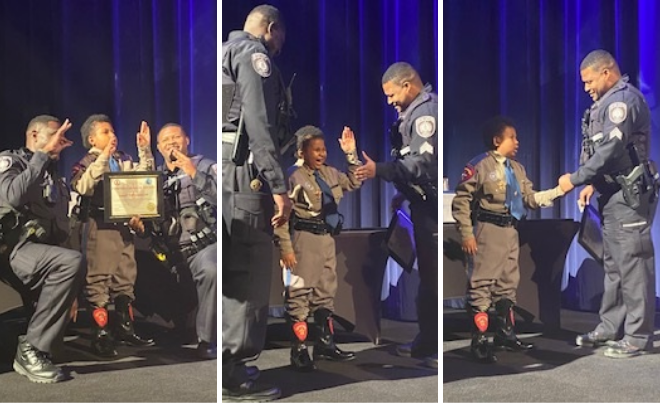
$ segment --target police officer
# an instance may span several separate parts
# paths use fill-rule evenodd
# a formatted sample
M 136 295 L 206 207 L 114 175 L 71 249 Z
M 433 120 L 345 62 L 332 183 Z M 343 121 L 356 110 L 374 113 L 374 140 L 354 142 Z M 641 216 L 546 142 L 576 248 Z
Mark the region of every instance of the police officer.
M 380 163 L 376 163 L 364 152 L 365 164 L 355 172 L 359 180 L 378 177 L 390 182 L 394 182 L 398 190 L 409 199 L 419 266 L 420 284 L 417 300 L 417 310 L 420 332 L 412 343 L 398 347 L 399 355 L 426 358 L 427 365 L 437 368 L 438 326 L 438 306 L 437 217 L 437 126 L 438 100 L 430 85 L 424 86 L 418 73 L 410 64 L 403 62 L 396 62 L 388 68 L 382 78 L 382 88 L 389 104 L 395 107 L 400 116 L 394 128 L 401 147 L 395 161 Z M 398 194 L 392 204 L 400 204 L 402 200 Z M 424 200 L 419 192 L 411 189 L 423 189 Z
M 62 151 L 73 143 L 65 137 L 65 132 L 72 126 L 67 119 L 62 125 L 57 117 L 41 115 L 30 120 L 26 133 L 26 147 L 0 153 L 0 208 L 4 213 L 1 220 L 2 226 L 1 256 L 19 280 L 32 291 L 41 290 L 25 336 L 20 336 L 13 367 L 16 372 L 37 383 L 55 383 L 65 378 L 61 369 L 54 365 L 50 356 L 54 345 L 61 343 L 64 330 L 69 318 L 69 313 L 83 277 L 82 253 L 57 246 L 67 240 L 69 226 L 68 213 L 69 192 L 63 179 L 57 172 L 57 162 Z
M 216 224 L 217 192 L 217 163 L 200 155 L 190 155 L 188 149 L 190 139 L 180 124 L 168 123 L 162 127 L 157 136 L 157 147 L 164 159 L 164 164 L 157 169 L 164 172 L 165 220 L 158 223 L 156 235 L 160 236 L 168 249 L 171 264 L 189 268 L 197 291 L 198 305 L 196 320 L 196 330 L 199 343 L 197 349 L 198 356 L 204 359 L 217 359 L 217 250 Z M 144 233 L 145 225 L 137 218 L 129 220 L 129 226 L 140 233 Z
M 610 345 L 603 354 L 613 358 L 627 358 L 641 354 L 652 348 L 653 340 L 655 304 L 655 283 L 654 250 L 651 235 L 651 226 L 657 203 L 657 189 L 654 179 L 654 164 L 648 160 L 651 124 L 649 107 L 640 91 L 628 83 L 628 77 L 621 75 L 617 62 L 609 52 L 596 50 L 588 54 L 580 65 L 580 74 L 586 90 L 594 101 L 586 116 L 581 165 L 577 171 L 561 176 L 558 184 L 566 192 L 577 186 L 586 185 L 579 195 L 578 204 L 588 204 L 595 190 L 599 193 L 598 206 L 603 219 L 604 274 L 604 291 L 600 312 L 600 322 L 594 330 L 575 339 L 578 346 Z M 623 339 L 618 340 L 621 324 L 624 329 Z
M 272 211 L 274 199 L 277 211 L 270 221 L 272 226 L 278 227 L 287 222 L 292 203 L 287 197 L 285 179 L 280 161 L 280 148 L 286 140 L 282 130 L 288 110 L 286 92 L 278 69 L 270 59 L 280 53 L 285 40 L 285 26 L 279 11 L 274 6 L 262 5 L 253 9 L 246 19 L 243 30 L 230 33 L 227 42 L 223 43 L 223 101 L 228 101 L 226 109 L 223 105 L 223 135 L 222 152 L 223 174 L 223 241 L 224 259 L 222 308 L 223 312 L 223 399 L 254 400 L 268 401 L 278 398 L 281 394 L 278 388 L 259 385 L 250 374 L 246 362 L 257 358 L 264 346 L 273 255 L 272 230 L 266 220 L 267 212 Z

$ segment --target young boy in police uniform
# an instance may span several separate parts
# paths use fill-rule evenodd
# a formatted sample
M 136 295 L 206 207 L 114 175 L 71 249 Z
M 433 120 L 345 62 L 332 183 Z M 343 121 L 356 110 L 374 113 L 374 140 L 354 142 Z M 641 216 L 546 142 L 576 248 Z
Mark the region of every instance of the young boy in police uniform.
M 86 257 L 87 267 L 85 294 L 92 307 L 94 334 L 92 344 L 92 352 L 103 357 L 113 357 L 117 355 L 114 339 L 107 329 L 108 317 L 107 305 L 113 300 L 119 323 L 116 328 L 115 338 L 134 346 L 147 346 L 155 344 L 152 340 L 146 340 L 135 334 L 131 302 L 135 299 L 134 286 L 137 274 L 133 236 L 127 226 L 122 223 L 105 223 L 104 216 L 103 174 L 112 171 L 153 171 L 154 159 L 150 148 L 151 140 L 150 130 L 146 122 L 142 122 L 140 131 L 137 135 L 137 145 L 140 163 L 134 166 L 131 156 L 117 150 L 117 139 L 109 117 L 99 114 L 88 117 L 81 129 L 83 145 L 90 150 L 72 169 L 72 189 L 82 196 L 80 204 L 88 211 L 82 214 L 90 218 L 83 226 L 81 248 Z
M 496 360 L 485 333 L 488 328 L 488 308 L 494 303 L 497 316 L 497 327 L 493 342 L 496 347 L 519 351 L 531 349 L 533 345 L 522 341 L 517 338 L 513 329 L 514 323 L 513 309 L 520 277 L 518 262 L 519 258 L 519 242 L 517 224 L 526 214 L 525 208 L 533 209 L 552 206 L 552 201 L 564 194 L 558 187 L 542 192 L 535 192 L 523 166 L 514 160 L 519 144 L 514 124 L 509 118 L 498 116 L 488 121 L 483 128 L 483 140 L 488 151 L 471 160 L 464 169 L 461 181 L 456 188 L 456 195 L 452 203 L 452 212 L 462 239 L 462 250 L 472 258 L 472 268 L 468 275 L 467 308 L 473 322 L 471 350 L 474 357 L 481 361 L 492 362 Z M 477 221 L 473 227 L 473 218 Z
M 307 317 L 313 312 L 315 324 L 320 328 L 320 339 L 315 343 L 313 357 L 339 361 L 353 360 L 355 356 L 353 352 L 342 351 L 335 345 L 332 317 L 337 286 L 335 241 L 332 236 L 341 230 L 341 217 L 336 208 L 345 191 L 350 191 L 360 188 L 361 182 L 355 176 L 355 170 L 362 164 L 357 156 L 355 137 L 351 129 L 345 126 L 339 142 L 348 163 L 348 173 L 343 173 L 325 163 L 327 154 L 322 131 L 315 126 L 305 126 L 297 131 L 297 154 L 304 163 L 289 175 L 289 190 L 293 205 L 291 221 L 274 230 L 280 248 L 286 292 L 285 300 L 288 320 L 292 334 L 291 363 L 296 370 L 309 371 L 315 368 L 305 344 L 308 332 Z

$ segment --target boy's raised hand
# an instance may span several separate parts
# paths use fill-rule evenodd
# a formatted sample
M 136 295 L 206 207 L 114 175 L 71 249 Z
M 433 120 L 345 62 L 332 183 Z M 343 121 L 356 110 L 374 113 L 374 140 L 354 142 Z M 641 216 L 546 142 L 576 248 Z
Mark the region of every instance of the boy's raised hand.
M 151 133 L 148 124 L 144 121 L 141 122 L 140 130 L 137 134 L 136 138 L 137 140 L 137 147 L 142 148 L 147 147 L 151 145 Z
M 356 151 L 356 142 L 354 134 L 350 127 L 345 126 L 342 133 L 342 137 L 338 140 L 340 144 L 341 149 L 346 153 L 350 153 Z

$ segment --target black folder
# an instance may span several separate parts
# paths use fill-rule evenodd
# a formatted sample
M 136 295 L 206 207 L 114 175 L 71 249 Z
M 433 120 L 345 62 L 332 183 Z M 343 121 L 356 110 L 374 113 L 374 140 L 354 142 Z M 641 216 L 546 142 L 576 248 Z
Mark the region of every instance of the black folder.
M 586 205 L 582 215 L 578 238 L 578 243 L 601 265 L 603 265 L 603 253 L 602 219 L 598 210 L 591 205 Z
M 416 259 L 416 253 L 413 232 L 413 225 L 411 220 L 405 212 L 401 210 L 397 210 L 392 219 L 389 225 L 385 241 L 389 255 L 405 270 L 410 273 L 413 270 L 413 266 Z

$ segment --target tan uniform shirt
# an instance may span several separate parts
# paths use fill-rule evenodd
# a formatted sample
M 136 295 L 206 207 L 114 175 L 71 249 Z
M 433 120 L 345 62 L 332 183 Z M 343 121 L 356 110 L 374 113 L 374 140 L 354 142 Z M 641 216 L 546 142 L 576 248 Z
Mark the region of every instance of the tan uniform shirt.
M 305 219 L 321 218 L 323 203 L 322 192 L 314 176 L 314 171 L 304 164 L 289 175 L 288 183 L 289 195 L 293 203 L 292 210 L 296 216 Z M 361 187 L 361 182 L 355 175 L 355 171 L 361 164 L 355 152 L 346 154 L 348 165 L 348 173 L 343 173 L 333 167 L 325 165 L 319 169 L 320 175 L 330 188 L 337 206 L 345 191 L 352 191 Z M 293 253 L 288 222 L 282 226 L 274 230 L 276 239 L 279 243 L 281 254 Z
M 458 184 L 455 191 L 456 195 L 452 203 L 452 214 L 463 240 L 473 237 L 472 213 L 477 207 L 497 213 L 508 214 L 509 212 L 505 205 L 506 197 L 506 185 L 505 164 L 506 158 L 495 151 L 490 151 L 475 158 L 465 167 L 462 177 L 462 182 Z M 552 201 L 563 194 L 558 187 L 542 192 L 534 191 L 532 182 L 528 179 L 524 167 L 515 160 L 511 160 L 511 165 L 520 186 L 525 207 L 531 209 L 542 207 L 552 206 Z

